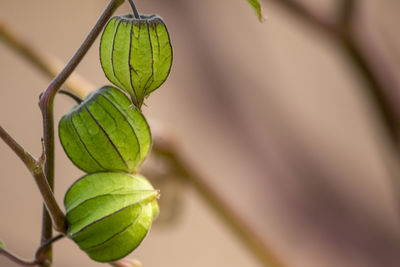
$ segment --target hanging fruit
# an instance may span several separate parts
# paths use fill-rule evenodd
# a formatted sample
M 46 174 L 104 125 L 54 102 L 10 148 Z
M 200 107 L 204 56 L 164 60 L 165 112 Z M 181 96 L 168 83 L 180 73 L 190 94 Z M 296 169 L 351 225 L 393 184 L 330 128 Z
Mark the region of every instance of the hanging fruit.
M 87 175 L 76 181 L 68 190 L 64 199 L 64 203 L 66 210 L 66 217 L 69 225 L 68 236 L 77 243 L 79 247 L 83 250 L 94 260 L 102 262 L 108 262 L 117 260 L 124 257 L 136 248 L 143 240 L 150 228 L 153 220 L 158 212 L 158 208 L 157 199 L 159 194 L 144 177 L 137 175 L 131 175 L 122 173 L 102 172 Z
M 133 104 L 140 109 L 143 103 L 145 97 L 162 85 L 169 75 L 172 63 L 172 48 L 168 31 L 162 18 L 157 15 L 139 15 L 132 1 L 130 1 L 134 14 L 125 15 L 113 17 L 108 23 L 101 38 L 100 47 L 100 59 L 103 70 L 106 76 L 113 84 L 129 93 L 131 97 Z
M 103 171 L 120 171 L 130 173 L 134 173 L 138 167 L 143 161 L 149 152 L 151 145 L 151 134 L 150 129 L 143 115 L 137 109 L 133 107 L 128 97 L 122 91 L 110 86 L 105 86 L 89 95 L 79 104 L 74 107 L 66 114 L 61 119 L 59 123 L 59 135 L 61 143 L 67 155 L 76 166 L 82 170 L 89 173 Z
M 135 14 L 115 17 L 110 20 L 104 30 L 100 46 L 100 56 L 102 67 L 108 79 L 120 89 L 110 86 L 105 86 L 93 92 L 61 118 L 59 125 L 59 135 L 62 146 L 73 163 L 88 174 L 76 181 L 67 191 L 64 200 L 68 225 L 68 236 L 95 261 L 108 262 L 123 258 L 137 247 L 145 237 L 159 211 L 157 200 L 160 194 L 143 176 L 133 175 L 149 153 L 152 141 L 150 128 L 140 110 L 145 98 L 165 81 L 170 72 L 172 60 L 172 50 L 167 29 L 161 17 L 154 15 L 139 15 L 134 6 L 133 1 L 129 0 Z

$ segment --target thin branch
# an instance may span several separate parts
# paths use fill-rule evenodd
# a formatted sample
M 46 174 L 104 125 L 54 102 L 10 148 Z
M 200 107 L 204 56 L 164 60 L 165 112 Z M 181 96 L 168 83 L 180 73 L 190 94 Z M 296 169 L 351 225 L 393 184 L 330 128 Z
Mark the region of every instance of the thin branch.
M 115 11 L 125 0 L 111 0 L 109 4 L 104 11 L 101 16 L 84 41 L 81 46 L 77 51 L 72 58 L 58 76 L 53 80 L 45 91 L 40 99 L 39 104 L 42 110 L 50 109 L 53 103 L 55 95 L 60 88 L 72 73 L 81 61 L 93 44 L 112 15 Z
M 40 168 L 38 162 L 29 152 L 25 151 L 23 147 L 9 134 L 8 133 L 1 125 L 0 128 L 0 138 L 10 147 L 26 166 L 31 173 L 34 174 L 36 169 Z
M 20 265 L 23 266 L 35 266 L 39 263 L 36 260 L 28 261 L 20 258 L 14 254 L 10 252 L 3 248 L 0 248 L 0 255 L 3 255 L 15 263 Z
M 111 0 L 106 8 L 80 47 L 59 75 L 53 80 L 45 91 L 41 95 L 39 102 L 39 106 L 41 110 L 43 119 L 43 128 L 46 156 L 47 160 L 45 166 L 45 172 L 47 180 L 51 189 L 54 190 L 54 160 L 55 156 L 54 151 L 54 116 L 53 112 L 54 106 L 54 99 L 57 93 L 60 88 L 76 68 L 86 54 L 114 12 L 125 0 Z M 44 245 L 52 236 L 52 223 L 45 208 L 43 214 L 43 219 L 41 239 L 41 244 Z M 52 256 L 52 248 L 49 244 L 42 252 L 41 257 L 49 259 L 50 263 L 42 266 L 51 266 Z
M 355 12 L 357 9 L 359 4 L 358 0 L 339 0 L 338 15 L 337 21 L 341 28 L 345 29 L 349 29 L 352 25 L 355 17 Z
M 61 89 L 61 90 L 58 91 L 59 94 L 63 94 L 68 96 L 74 100 L 79 104 L 83 101 L 83 99 L 71 92 L 70 91 Z
M 50 63 L 45 60 L 45 57 L 32 48 L 32 46 L 27 44 L 23 39 L 12 31 L 10 29 L 4 22 L 0 22 L 0 39 L 4 42 L 10 47 L 18 54 L 23 56 L 28 62 L 32 62 L 37 65 L 39 70 L 46 74 L 53 73 L 52 64 L 48 64 Z
M 138 19 L 140 19 L 140 17 L 136 7 L 133 1 L 134 0 L 128 0 L 130 5 L 131 5 L 132 10 L 135 18 Z
M 28 152 L 24 150 L 24 148 L 10 135 L 7 132 L 1 125 L 0 128 L 0 137 L 17 155 L 20 158 L 31 173 L 34 178 L 37 185 L 42 196 L 44 202 L 47 209 L 51 215 L 56 230 L 66 235 L 67 226 L 66 221 L 64 214 L 61 210 L 57 203 L 44 174 L 43 169 L 43 164 L 45 160 L 44 154 L 37 160 Z
M 45 245 L 46 246 L 42 246 L 37 250 L 35 260 L 28 261 L 20 258 L 19 257 L 3 248 L 0 248 L 0 254 L 1 254 L 8 258 L 12 261 L 22 266 L 35 266 L 39 264 L 43 261 L 47 261 L 47 259 L 41 259 L 37 256 L 42 254 L 41 250 L 45 249 L 45 247 L 59 240 L 64 237 L 66 237 L 62 234 L 60 234 L 51 239 L 47 241 Z
M 286 266 L 274 251 L 260 238 L 258 233 L 251 228 L 239 214 L 222 198 L 220 193 L 212 186 L 187 163 L 177 150 L 173 141 L 167 139 L 165 135 L 159 139 L 154 135 L 154 139 L 153 152 L 167 159 L 167 160 L 179 177 L 191 183 L 200 195 L 213 209 L 219 217 L 223 221 L 250 252 L 265 266 L 281 267 Z
M 46 255 L 46 253 L 44 253 L 50 245 L 51 245 L 57 241 L 65 237 L 65 235 L 61 234 L 60 234 L 54 237 L 49 240 L 48 240 L 40 246 L 37 250 L 35 254 L 36 261 L 38 262 L 42 262 L 47 260 L 47 258 L 46 257 L 42 257 Z
M 5 23 L 0 20 L 0 40 L 2 41 L 18 55 L 34 66 L 34 67 L 47 77 L 52 79 L 61 71 L 65 64 L 59 60 L 55 58 L 42 53 L 34 48 L 31 44 L 16 33 Z M 94 90 L 94 86 L 78 75 L 73 73 L 70 78 L 65 82 L 64 87 L 69 91 L 82 98 L 90 92 Z

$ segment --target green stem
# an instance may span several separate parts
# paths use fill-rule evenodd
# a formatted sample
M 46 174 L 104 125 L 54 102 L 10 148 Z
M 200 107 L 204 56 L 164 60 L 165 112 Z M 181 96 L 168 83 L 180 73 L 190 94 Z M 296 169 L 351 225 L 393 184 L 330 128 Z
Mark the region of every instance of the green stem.
M 62 90 L 62 89 L 57 93 L 66 95 L 68 96 L 74 100 L 77 104 L 79 104 L 84 100 L 75 94 L 67 90 Z
M 48 87 L 42 94 L 39 101 L 39 105 L 42 113 L 44 138 L 46 155 L 47 160 L 45 166 L 45 173 L 49 184 L 52 190 L 54 190 L 54 116 L 53 112 L 54 108 L 54 99 L 57 92 L 63 84 L 76 68 L 93 44 L 97 37 L 101 32 L 107 22 L 115 11 L 125 0 L 111 0 L 101 16 L 81 46 L 66 66 L 56 78 L 52 81 Z M 52 236 L 52 223 L 46 210 L 43 210 L 43 217 L 42 232 L 41 245 L 45 244 Z M 48 263 L 41 266 L 51 266 L 52 256 L 52 248 L 49 244 L 42 252 L 40 256 L 48 259 Z

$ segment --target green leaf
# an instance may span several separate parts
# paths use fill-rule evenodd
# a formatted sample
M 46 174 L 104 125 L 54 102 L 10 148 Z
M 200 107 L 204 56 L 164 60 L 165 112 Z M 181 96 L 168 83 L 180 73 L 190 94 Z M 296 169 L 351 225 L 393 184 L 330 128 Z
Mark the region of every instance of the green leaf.
M 103 70 L 106 76 L 113 84 L 126 91 L 131 97 L 133 103 L 140 109 L 145 97 L 158 88 L 163 84 L 169 75 L 172 63 L 172 49 L 169 34 L 162 18 L 156 15 L 141 15 L 139 20 L 131 15 L 113 17 L 106 26 L 102 35 L 100 45 L 100 59 Z
M 265 19 L 264 14 L 263 16 L 262 8 L 261 4 L 259 0 L 247 0 L 247 1 L 252 7 L 258 18 L 260 22 L 263 22 Z
M 0 248 L 1 250 L 4 246 L 4 244 L 1 240 L 0 242 Z
M 144 177 L 137 175 L 133 176 L 128 174 L 107 172 L 86 175 L 74 183 L 67 192 L 64 199 L 64 204 L 67 212 L 66 217 L 69 225 L 68 236 L 76 242 L 92 259 L 102 262 L 114 261 L 127 255 L 139 245 L 146 235 L 151 225 L 154 218 L 154 213 L 159 209 L 156 200 L 159 194 Z
M 133 174 L 146 157 L 150 149 L 152 140 L 151 136 L 150 129 L 143 115 L 136 108 L 132 108 L 132 103 L 126 95 L 116 88 L 110 86 L 106 86 L 92 93 L 85 98 L 83 102 L 73 108 L 65 115 L 61 119 L 59 123 L 59 135 L 61 143 L 67 155 L 76 166 L 84 171 L 89 173 L 103 171 L 121 171 Z

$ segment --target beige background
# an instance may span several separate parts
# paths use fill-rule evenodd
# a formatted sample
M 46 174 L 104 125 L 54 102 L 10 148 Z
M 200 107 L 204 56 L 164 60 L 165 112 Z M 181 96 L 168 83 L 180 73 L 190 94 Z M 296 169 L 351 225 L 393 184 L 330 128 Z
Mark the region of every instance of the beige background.
M 363 92 L 364 82 L 354 71 L 344 55 L 332 41 L 311 30 L 271 1 L 265 1 L 266 23 L 259 24 L 244 0 L 229 1 L 137 0 L 137 6 L 142 13 L 158 13 L 167 21 L 174 48 L 174 64 L 169 80 L 148 99 L 144 114 L 166 125 L 180 142 L 184 156 L 204 175 L 290 266 L 302 267 L 349 266 L 400 266 L 400 226 L 393 195 L 394 189 L 386 168 L 392 157 L 372 104 Z M 185 187 L 180 204 L 182 208 L 177 218 L 167 225 L 155 225 L 146 240 L 131 256 L 150 266 L 198 267 L 203 266 L 260 266 L 191 188 Z M 22 35 L 33 47 L 67 61 L 78 47 L 105 6 L 106 0 L 24 0 L 0 0 L 0 18 Z M 29 173 L 7 146 L 0 142 L 0 237 L 10 249 L 27 258 L 31 258 L 38 244 L 41 219 L 40 195 Z M 0 42 L 0 124 L 36 156 L 40 154 L 41 117 L 37 104 L 38 96 L 49 81 Z M 364 26 L 376 34 L 385 47 L 390 58 L 398 68 L 400 61 L 398 19 L 399 4 L 397 0 L 363 0 L 362 4 Z M 68 161 L 58 142 L 56 152 L 56 195 L 60 204 L 67 187 L 83 174 Z M 55 244 L 55 266 L 97 266 L 68 239 Z M 97 86 L 108 84 L 99 65 L 97 41 L 78 69 L 78 73 Z M 70 99 L 61 96 L 56 99 L 56 113 L 57 119 L 74 104 Z M 305 1 L 329 16 L 335 1 Z M 17 266 L 0 257 L 0 266 Z M 126 3 L 116 13 L 129 13 Z

